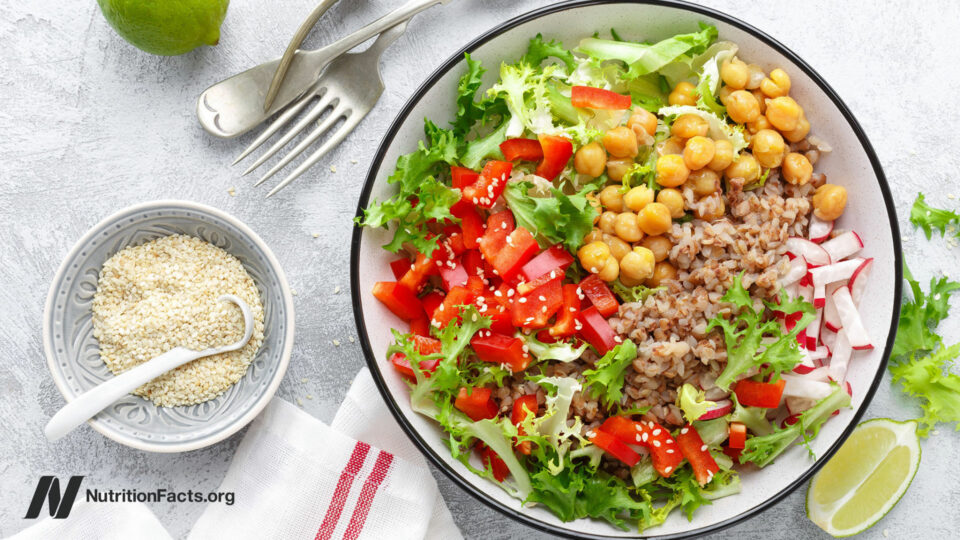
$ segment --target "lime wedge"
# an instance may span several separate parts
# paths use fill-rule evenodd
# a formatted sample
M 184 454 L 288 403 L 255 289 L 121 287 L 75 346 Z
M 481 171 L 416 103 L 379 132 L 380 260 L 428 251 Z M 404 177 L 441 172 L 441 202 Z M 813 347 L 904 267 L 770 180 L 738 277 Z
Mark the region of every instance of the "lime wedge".
M 915 421 L 899 422 L 888 419 L 875 419 L 860 424 L 829 462 L 813 477 L 808 488 L 806 501 L 807 517 L 833 537 L 844 537 L 857 534 L 869 528 L 882 518 L 899 500 L 908 488 L 919 466 L 921 452 Z

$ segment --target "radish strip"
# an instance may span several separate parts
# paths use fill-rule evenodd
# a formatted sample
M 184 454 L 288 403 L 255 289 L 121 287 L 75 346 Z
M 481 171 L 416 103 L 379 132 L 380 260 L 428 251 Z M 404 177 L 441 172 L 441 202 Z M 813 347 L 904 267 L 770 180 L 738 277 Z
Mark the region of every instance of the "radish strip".
M 791 370 L 795 373 L 803 375 L 811 372 L 817 368 L 811 355 L 803 348 L 798 349 L 804 358 Z
M 868 349 L 873 347 L 868 333 L 863 324 L 859 313 L 852 299 L 849 288 L 843 287 L 839 287 L 834 293 L 832 297 L 835 301 L 836 307 L 848 340 L 853 349 Z
M 825 321 L 824 327 L 821 331 L 820 341 L 827 350 L 827 357 L 831 357 L 833 354 L 837 340 L 837 333 L 840 329 L 834 330 L 829 328 Z
M 836 336 L 836 341 L 830 363 L 828 369 L 829 378 L 839 383 L 844 381 L 848 367 L 852 354 L 852 348 L 847 336 L 846 330 L 841 330 Z
M 842 323 L 839 317 L 833 295 L 838 288 L 846 285 L 843 281 L 832 283 L 826 286 L 826 304 L 823 311 L 824 325 L 825 327 L 835 333 L 839 331 L 842 327 Z
M 829 253 L 821 246 L 807 239 L 796 237 L 791 237 L 786 240 L 786 246 L 789 252 L 803 258 L 810 264 L 820 266 L 830 264 L 831 260 Z
M 814 399 L 793 396 L 789 396 L 784 399 L 787 410 L 791 416 L 796 415 L 813 407 L 818 401 Z
M 849 280 L 854 276 L 855 272 L 863 266 L 864 260 L 858 258 L 838 262 L 828 265 L 816 268 L 810 271 L 815 288 L 818 285 L 824 286 L 838 281 Z
M 807 265 L 805 261 L 802 257 L 796 257 L 791 260 L 791 266 L 787 273 L 781 278 L 780 283 L 782 287 L 786 287 L 799 281 L 807 274 Z
M 827 240 L 834 228 L 834 222 L 822 220 L 811 213 L 809 232 L 809 239 L 813 242 L 819 244 Z
M 819 337 L 822 319 L 822 310 L 817 308 L 815 317 L 806 328 L 806 347 L 808 351 L 814 351 L 817 349 L 819 342 Z
M 859 235 L 853 231 L 849 231 L 833 238 L 820 245 L 828 254 L 832 261 L 840 261 L 858 252 L 864 247 Z
M 858 306 L 863 296 L 867 283 L 867 278 L 872 268 L 873 258 L 864 259 L 860 266 L 851 277 L 849 282 L 849 286 L 854 304 Z
M 783 393 L 784 396 L 791 396 L 819 400 L 828 396 L 832 393 L 832 389 L 829 383 L 824 382 L 811 379 L 807 376 L 785 375 L 781 376 L 786 382 Z

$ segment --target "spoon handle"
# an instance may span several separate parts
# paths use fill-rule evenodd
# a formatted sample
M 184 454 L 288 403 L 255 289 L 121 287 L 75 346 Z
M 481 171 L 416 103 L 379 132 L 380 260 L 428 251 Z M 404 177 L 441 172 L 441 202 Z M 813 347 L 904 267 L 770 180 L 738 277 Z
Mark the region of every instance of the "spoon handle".
M 52 417 L 45 427 L 44 432 L 48 440 L 52 442 L 62 437 L 110 405 L 137 388 L 162 374 L 188 362 L 209 354 L 180 347 L 177 347 L 145 363 L 131 369 L 103 383 L 72 400 Z

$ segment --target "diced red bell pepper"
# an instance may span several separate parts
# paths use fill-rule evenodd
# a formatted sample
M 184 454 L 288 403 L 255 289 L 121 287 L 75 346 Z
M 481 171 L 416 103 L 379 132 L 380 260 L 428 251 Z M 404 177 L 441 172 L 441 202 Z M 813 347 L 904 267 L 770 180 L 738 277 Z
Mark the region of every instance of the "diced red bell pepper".
M 458 257 L 454 259 L 445 261 L 443 265 L 439 267 L 439 271 L 444 289 L 448 291 L 455 287 L 466 285 L 469 276 L 467 271 L 463 265 L 461 259 Z
M 646 442 L 647 446 L 651 452 L 652 463 L 655 469 L 661 476 L 668 477 L 677 469 L 684 457 L 677 446 L 677 442 L 666 428 L 653 421 L 646 421 L 641 423 L 647 431 Z
M 559 276 L 538 287 L 527 294 L 522 296 L 515 301 L 512 308 L 513 324 L 518 327 L 525 328 L 541 328 L 547 325 L 550 318 L 561 308 L 563 301 L 562 288 L 561 284 L 563 277 Z
M 445 295 L 440 292 L 435 290 L 423 296 L 421 300 L 424 310 L 428 318 L 432 317 L 437 308 L 443 303 Z
M 430 275 L 435 275 L 438 271 L 435 261 L 421 253 L 418 253 L 415 260 L 399 282 L 413 293 L 419 293 L 425 284 Z
M 730 457 L 734 463 L 739 464 L 741 455 L 744 449 L 740 448 L 723 447 L 722 449 L 723 453 Z
M 778 408 L 781 399 L 786 381 L 782 378 L 774 383 L 769 383 L 759 382 L 748 379 L 744 379 L 736 383 L 734 390 L 739 404 L 746 406 L 768 408 Z
M 407 357 L 402 353 L 398 352 L 391 355 L 389 359 L 395 369 L 403 376 L 415 381 L 415 373 L 412 368 Z M 421 360 L 419 367 L 424 373 L 427 378 L 431 373 L 435 371 L 440 359 Z
M 692 425 L 688 424 L 681 429 L 677 438 L 677 443 L 684 458 L 686 458 L 691 465 L 698 483 L 702 486 L 706 485 L 713 477 L 714 474 L 719 471 L 719 467 L 710 453 L 707 446 L 703 442 L 696 429 Z
M 486 163 L 476 182 L 463 188 L 463 198 L 482 208 L 491 208 L 504 190 L 513 168 L 512 162 L 491 160 Z
M 541 134 L 538 138 L 542 148 L 544 157 L 535 170 L 535 174 L 548 180 L 552 181 L 563 171 L 573 154 L 573 148 L 572 143 L 569 139 L 560 136 Z
M 485 276 L 484 267 L 484 262 L 481 254 L 479 251 L 471 249 L 465 252 L 462 257 L 462 263 L 469 276 Z
M 556 271 L 562 274 L 574 261 L 573 257 L 560 243 L 545 250 L 536 256 L 523 266 L 521 270 L 522 277 L 527 281 L 532 281 L 552 271 Z
M 503 482 L 510 473 L 508 466 L 497 453 L 483 443 L 478 443 L 477 448 L 480 453 L 482 462 L 491 469 L 494 479 L 499 482 Z
M 410 338 L 413 342 L 418 352 L 423 355 L 437 354 L 441 352 L 442 348 L 441 342 L 437 339 L 427 336 L 414 335 Z
M 743 423 L 737 422 L 731 422 L 729 426 L 729 434 L 728 447 L 735 449 L 741 449 L 745 448 L 747 429 Z
M 478 421 L 496 417 L 498 413 L 498 408 L 491 396 L 491 389 L 487 388 L 473 388 L 471 392 L 464 388 L 460 388 L 458 395 L 455 401 L 454 406 L 473 420 Z
M 508 335 L 514 332 L 514 327 L 512 323 L 512 315 L 511 311 L 506 310 L 501 307 L 497 308 L 490 307 L 488 311 L 483 314 L 491 317 L 491 324 L 489 328 L 490 331 Z
M 556 337 L 567 337 L 576 334 L 576 320 L 580 313 L 580 308 L 581 302 L 577 291 L 578 287 L 576 284 L 564 284 L 562 290 L 562 304 L 554 325 L 549 330 L 550 335 Z
M 523 350 L 524 343 L 523 339 L 491 332 L 484 334 L 478 333 L 471 339 L 470 344 L 474 351 L 481 360 L 495 364 L 501 364 L 509 366 L 512 372 L 521 372 L 528 366 L 532 359 L 531 355 Z
M 508 139 L 503 142 L 499 146 L 507 161 L 514 161 L 518 159 L 526 161 L 540 161 L 543 157 L 543 151 L 539 140 L 520 138 Z
M 583 108 L 621 110 L 631 108 L 631 97 L 607 90 L 599 88 L 584 86 L 573 86 L 571 89 L 571 102 L 574 107 Z
M 411 267 L 412 263 L 408 258 L 404 257 L 393 261 L 390 264 L 391 270 L 395 278 L 399 281 Z
M 488 231 L 480 241 L 480 250 L 486 260 L 491 263 L 495 270 L 497 275 L 506 281 L 509 281 L 518 274 L 523 265 L 531 259 L 540 248 L 532 234 L 523 227 L 518 227 L 508 235 L 504 237 L 500 232 L 491 233 L 488 226 Z
M 461 255 L 467 249 L 461 227 L 458 225 L 447 225 L 443 230 L 445 237 L 440 243 L 456 256 Z
M 582 292 L 598 310 L 603 317 L 609 317 L 616 313 L 619 307 L 618 301 L 607 285 L 595 274 L 591 274 L 579 283 Z
M 614 348 L 619 344 L 617 335 L 604 317 L 599 312 L 594 305 L 580 312 L 577 320 L 580 324 L 579 334 L 602 355 Z
M 528 394 L 523 396 L 518 397 L 514 402 L 511 418 L 511 422 L 518 427 L 518 432 L 521 436 L 525 434 L 520 424 L 531 415 L 536 416 L 538 411 L 537 394 Z M 531 454 L 532 445 L 531 441 L 522 441 L 517 444 L 517 448 L 520 453 L 527 455 Z
M 410 332 L 411 334 L 429 337 L 430 335 L 430 329 L 429 318 L 421 316 L 410 321 Z
M 588 437 L 591 442 L 625 464 L 632 467 L 640 461 L 640 455 L 625 444 L 612 435 L 603 431 L 598 429 L 593 431 Z
M 424 313 L 422 305 L 419 299 L 410 290 L 396 282 L 377 282 L 373 288 L 373 295 L 397 316 L 405 321 L 409 321 L 418 317 Z
M 484 295 L 485 290 L 482 278 L 475 276 L 468 276 L 465 287 L 472 293 L 475 301 L 479 297 Z
M 475 183 L 479 177 L 479 173 L 467 168 L 456 166 L 451 166 L 451 181 L 452 187 L 463 190 L 466 187 Z
M 523 296 L 529 294 L 534 290 L 554 280 L 563 278 L 563 274 L 557 272 L 553 272 L 542 275 L 531 281 L 522 281 L 516 285 L 517 294 Z
M 445 327 L 450 321 L 459 318 L 460 306 L 472 304 L 473 295 L 471 291 L 465 287 L 458 286 L 451 289 L 444 298 L 442 303 L 437 308 L 432 315 L 431 324 L 439 328 Z
M 554 344 L 563 340 L 549 334 L 549 329 L 544 329 L 536 333 L 537 340 L 547 344 Z
M 504 237 L 515 230 L 515 221 L 512 212 L 509 210 L 503 210 L 489 216 L 486 223 L 487 227 L 486 233 L 489 234 L 495 233 L 500 234 Z
M 627 444 L 636 444 L 646 446 L 647 444 L 641 437 L 646 428 L 640 423 L 621 416 L 610 416 L 601 425 L 599 429 L 614 436 L 621 441 Z
M 461 220 L 460 228 L 462 233 L 463 243 L 466 249 L 477 249 L 479 240 L 483 236 L 485 228 L 483 219 L 475 207 L 471 203 L 464 206 L 458 206 L 462 203 L 458 203 L 451 208 L 451 213 Z

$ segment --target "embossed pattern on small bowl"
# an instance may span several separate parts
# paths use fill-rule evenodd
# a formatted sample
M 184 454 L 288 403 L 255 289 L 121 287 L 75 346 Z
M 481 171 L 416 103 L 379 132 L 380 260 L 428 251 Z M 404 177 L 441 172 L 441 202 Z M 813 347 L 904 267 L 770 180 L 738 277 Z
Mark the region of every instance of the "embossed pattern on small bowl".
M 48 365 L 57 387 L 68 401 L 110 378 L 112 374 L 100 358 L 97 340 L 93 336 L 91 307 L 101 266 L 110 257 L 125 247 L 139 245 L 163 236 L 185 234 L 200 238 L 236 256 L 256 283 L 264 306 L 264 342 L 243 378 L 215 399 L 191 406 L 175 407 L 156 407 L 152 402 L 131 394 L 106 409 L 89 421 L 93 428 L 118 442 L 139 449 L 158 452 L 180 452 L 204 447 L 228 437 L 253 419 L 272 397 L 286 370 L 292 349 L 294 329 L 292 296 L 284 274 L 272 252 L 254 232 L 234 217 L 211 207 L 184 201 L 157 201 L 126 208 L 100 222 L 81 238 L 63 261 L 51 285 L 44 313 L 43 339 Z

